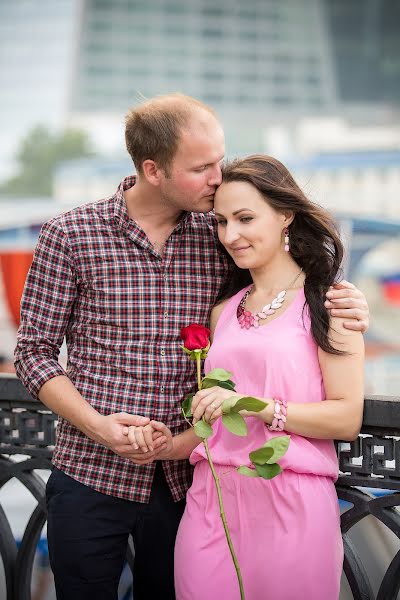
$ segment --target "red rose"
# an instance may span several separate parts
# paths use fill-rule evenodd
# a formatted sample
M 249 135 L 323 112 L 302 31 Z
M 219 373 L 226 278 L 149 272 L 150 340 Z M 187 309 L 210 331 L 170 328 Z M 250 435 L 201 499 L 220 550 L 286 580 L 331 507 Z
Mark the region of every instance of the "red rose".
M 181 328 L 180 335 L 183 340 L 185 349 L 192 351 L 195 350 L 203 349 L 207 348 L 210 342 L 209 338 L 210 336 L 210 330 L 202 325 L 196 324 L 192 324 L 186 327 Z

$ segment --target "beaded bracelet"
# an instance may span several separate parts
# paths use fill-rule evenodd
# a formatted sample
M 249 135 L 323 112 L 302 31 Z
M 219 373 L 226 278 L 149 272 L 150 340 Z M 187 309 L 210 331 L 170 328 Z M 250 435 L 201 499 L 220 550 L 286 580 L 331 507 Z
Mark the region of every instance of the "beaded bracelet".
M 273 419 L 271 425 L 268 425 L 269 430 L 274 431 L 284 431 L 285 425 L 287 418 L 287 401 L 275 398 L 273 400 L 275 405 L 274 410 Z

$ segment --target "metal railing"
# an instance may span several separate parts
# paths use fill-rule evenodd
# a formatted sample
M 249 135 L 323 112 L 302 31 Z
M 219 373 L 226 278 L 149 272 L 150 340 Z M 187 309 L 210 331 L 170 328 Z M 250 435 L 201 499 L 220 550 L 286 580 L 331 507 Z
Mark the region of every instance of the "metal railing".
M 379 584 L 377 594 L 373 590 L 368 571 L 352 538 L 352 529 L 370 514 L 400 539 L 400 425 L 400 397 L 366 397 L 362 430 L 357 440 L 351 443 L 337 442 L 338 457 L 341 474 L 337 482 L 338 497 L 351 506 L 342 514 L 341 523 L 345 553 L 344 570 L 354 600 L 396 600 L 400 589 L 400 549 L 396 551 Z M 46 518 L 45 493 L 45 482 L 34 470 L 50 468 L 55 435 L 56 416 L 38 402 L 33 400 L 17 378 L 3 375 L 0 379 L 0 490 L 11 478 L 17 478 L 30 492 L 36 500 L 37 504 L 29 519 L 21 542 L 17 548 L 7 515 L 0 504 L 0 554 L 3 562 L 7 593 L 7 600 L 30 600 L 32 571 L 36 549 Z M 16 455 L 26 455 L 26 460 L 14 460 Z M 387 490 L 384 494 L 375 494 L 374 490 Z M 128 561 L 132 564 L 132 553 L 128 550 Z

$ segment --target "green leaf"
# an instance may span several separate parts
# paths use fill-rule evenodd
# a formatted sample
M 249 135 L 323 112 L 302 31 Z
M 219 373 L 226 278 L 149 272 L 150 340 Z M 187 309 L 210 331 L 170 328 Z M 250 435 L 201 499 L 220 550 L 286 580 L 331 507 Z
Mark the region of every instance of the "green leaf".
M 256 398 L 252 397 L 245 396 L 240 398 L 233 408 L 234 412 L 238 412 L 241 410 L 245 410 L 255 412 L 259 412 L 264 409 L 268 404 Z
M 242 416 L 237 413 L 232 413 L 228 414 L 222 414 L 222 421 L 225 427 L 232 433 L 239 436 L 247 436 L 247 426 Z
M 191 406 L 192 408 L 192 402 L 194 395 L 193 393 L 186 396 L 186 397 L 182 404 L 182 410 L 186 418 L 192 417 Z
M 273 449 L 273 454 L 267 462 L 270 464 L 276 463 L 287 451 L 290 441 L 290 436 L 278 436 L 270 439 L 263 447 L 268 447 Z
M 232 373 L 220 368 L 215 368 L 206 374 L 206 378 L 208 379 L 212 379 L 220 381 L 227 381 L 231 379 L 232 375 Z
M 237 470 L 238 473 L 244 475 L 251 477 L 259 477 L 258 473 L 254 469 L 250 469 L 250 468 L 244 465 L 241 465 Z
M 203 378 L 202 381 L 202 389 L 207 389 L 218 385 L 218 380 L 209 379 L 207 378 Z
M 194 429 L 197 436 L 203 439 L 207 439 L 209 437 L 213 434 L 213 430 L 210 424 L 205 422 L 205 421 L 200 420 L 194 425 Z
M 233 408 L 237 402 L 239 397 L 237 396 L 231 396 L 223 401 L 222 406 L 221 404 L 222 413 L 226 415 L 228 414 L 232 414 L 233 412 Z
M 234 391 L 235 389 L 234 383 L 229 380 L 227 381 L 220 381 L 215 379 L 211 379 L 207 377 L 205 377 L 202 381 L 202 387 L 203 389 L 210 388 L 216 386 Z
M 258 475 L 265 479 L 271 479 L 273 478 L 282 472 L 282 470 L 279 464 L 266 464 L 260 465 L 256 464 L 255 466 L 256 472 L 257 470 Z
M 219 381 L 217 385 L 220 387 L 231 390 L 231 391 L 235 391 L 235 384 L 233 381 L 229 380 L 225 381 Z
M 269 459 L 273 456 L 274 452 L 273 448 L 263 446 L 251 452 L 249 455 L 251 462 L 257 464 L 262 465 L 268 462 Z

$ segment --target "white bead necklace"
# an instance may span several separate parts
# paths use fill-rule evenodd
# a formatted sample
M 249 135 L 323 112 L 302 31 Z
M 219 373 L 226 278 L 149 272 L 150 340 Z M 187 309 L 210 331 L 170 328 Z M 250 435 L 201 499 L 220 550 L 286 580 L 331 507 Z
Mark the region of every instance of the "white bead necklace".
M 269 316 L 275 313 L 275 311 L 281 307 L 285 299 L 287 290 L 293 286 L 302 272 L 302 268 L 288 285 L 285 289 L 278 293 L 276 297 L 269 303 L 264 306 L 260 312 L 254 313 L 245 309 L 246 302 L 249 295 L 253 288 L 253 285 L 244 295 L 238 306 L 237 313 L 238 322 L 242 328 L 248 329 L 252 327 L 258 328 L 260 319 L 265 319 Z

